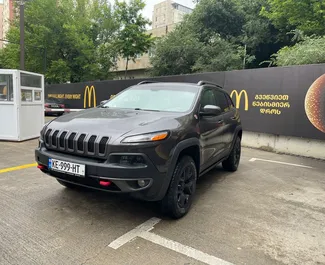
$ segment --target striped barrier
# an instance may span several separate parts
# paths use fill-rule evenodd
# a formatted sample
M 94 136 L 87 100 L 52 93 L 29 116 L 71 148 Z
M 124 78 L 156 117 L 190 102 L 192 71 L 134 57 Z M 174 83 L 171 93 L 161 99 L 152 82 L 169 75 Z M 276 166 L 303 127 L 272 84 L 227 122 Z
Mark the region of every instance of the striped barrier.
M 44 111 L 47 112 L 74 112 L 83 110 L 85 109 L 53 109 L 45 108 Z

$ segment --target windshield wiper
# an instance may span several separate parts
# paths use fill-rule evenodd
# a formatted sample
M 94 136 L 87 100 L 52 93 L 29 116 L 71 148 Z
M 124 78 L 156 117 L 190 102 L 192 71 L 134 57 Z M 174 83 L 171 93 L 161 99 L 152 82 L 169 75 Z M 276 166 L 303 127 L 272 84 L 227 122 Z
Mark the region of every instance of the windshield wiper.
M 135 110 L 148 111 L 161 112 L 158 110 L 146 109 L 138 108 L 133 109 Z

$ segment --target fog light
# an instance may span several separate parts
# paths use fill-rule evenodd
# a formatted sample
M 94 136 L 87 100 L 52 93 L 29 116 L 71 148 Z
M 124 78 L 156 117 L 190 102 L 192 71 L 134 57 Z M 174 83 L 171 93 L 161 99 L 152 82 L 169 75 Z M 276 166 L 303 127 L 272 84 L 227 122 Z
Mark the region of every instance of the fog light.
M 145 180 L 138 180 L 138 185 L 142 188 L 146 186 L 147 184 Z

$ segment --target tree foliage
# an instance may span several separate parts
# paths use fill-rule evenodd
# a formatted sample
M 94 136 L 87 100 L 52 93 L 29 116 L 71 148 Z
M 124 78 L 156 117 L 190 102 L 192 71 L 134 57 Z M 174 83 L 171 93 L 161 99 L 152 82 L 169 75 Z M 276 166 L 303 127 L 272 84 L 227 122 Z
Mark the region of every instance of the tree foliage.
M 297 65 L 310 64 L 325 63 L 325 36 L 321 37 L 307 37 L 302 41 L 298 43 L 291 47 L 286 46 L 280 49 L 278 53 L 274 55 L 276 65 L 281 66 Z
M 119 55 L 126 59 L 126 67 L 125 76 L 127 73 L 129 59 L 134 61 L 137 55 L 147 52 L 153 43 L 153 39 L 150 35 L 146 33 L 146 26 L 150 24 L 150 21 L 144 18 L 140 12 L 145 7 L 145 3 L 141 0 L 130 0 L 130 3 L 128 5 L 125 1 L 121 2 L 115 0 L 115 11 L 114 13 L 116 21 L 120 26 L 120 28 L 117 34 L 117 37 L 114 43 L 115 49 Z
M 153 66 L 152 75 L 173 75 L 209 71 L 218 71 L 247 68 L 264 67 L 266 62 L 269 66 L 277 66 L 324 62 L 325 8 L 325 0 L 192 0 L 197 3 L 192 13 L 186 16 L 173 32 L 155 42 L 155 53 L 151 60 Z M 108 79 L 112 78 L 111 70 L 115 67 L 117 58 L 123 58 L 127 60 L 126 71 L 130 60 L 134 60 L 138 55 L 147 52 L 155 40 L 145 32 L 149 21 L 140 14 L 145 5 L 144 0 L 116 1 L 111 5 L 105 0 L 35 0 L 26 2 L 25 20 L 26 70 L 45 74 L 48 83 L 76 82 Z M 6 36 L 9 42 L 0 52 L 0 68 L 19 68 L 19 22 L 17 18 Z
M 176 74 L 236 69 L 262 67 L 268 62 L 268 66 L 287 65 L 306 63 L 318 63 L 323 61 L 322 50 L 323 35 L 325 35 L 325 0 L 320 0 L 193 0 L 197 5 L 193 12 L 177 28 L 175 34 L 168 36 L 159 42 L 156 48 L 156 54 L 152 60 L 154 74 Z M 307 54 L 302 54 L 305 47 Z M 305 35 L 312 37 L 304 39 Z M 188 45 L 179 45 L 184 43 Z
M 271 20 L 276 27 L 282 31 L 288 32 L 292 30 L 297 29 L 302 30 L 305 34 L 310 35 L 314 34 L 321 35 L 325 35 L 325 1 L 323 0 L 268 0 L 267 5 L 263 7 L 262 14 Z
M 143 17 L 137 15 L 144 7 L 142 2 L 138 0 L 133 0 L 130 5 L 122 4 L 110 5 L 107 0 L 66 0 L 62 1 L 44 0 L 34 0 L 26 3 L 25 20 L 25 27 L 26 59 L 25 68 L 30 71 L 44 73 L 48 83 L 69 82 L 77 82 L 93 80 L 108 79 L 112 77 L 111 71 L 116 62 L 118 51 L 129 49 L 133 51 L 129 43 L 123 43 L 126 35 L 131 32 L 130 38 L 136 38 L 137 52 L 146 49 L 147 42 L 140 38 L 145 24 Z M 0 67 L 5 68 L 19 68 L 19 18 L 16 18 L 6 37 L 10 42 L 0 53 Z M 127 17 L 117 16 L 121 10 L 121 6 L 129 12 Z M 127 19 L 130 23 L 122 23 Z M 133 58 L 133 53 L 128 55 Z
M 204 46 L 198 39 L 194 34 L 181 28 L 177 28 L 176 30 L 172 32 L 164 38 L 161 39 L 157 42 L 153 58 L 151 60 L 153 67 L 152 71 L 152 75 L 157 76 L 184 74 L 186 74 L 194 72 L 193 67 L 200 55 Z

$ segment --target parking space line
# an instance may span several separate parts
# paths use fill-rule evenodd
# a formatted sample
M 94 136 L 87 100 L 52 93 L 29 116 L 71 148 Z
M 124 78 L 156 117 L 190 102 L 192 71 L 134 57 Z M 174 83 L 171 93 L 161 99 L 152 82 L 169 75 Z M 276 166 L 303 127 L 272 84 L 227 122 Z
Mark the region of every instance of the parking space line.
M 152 218 L 123 235 L 114 241 L 109 244 L 109 248 L 110 247 L 114 249 L 117 249 L 123 245 L 131 241 L 137 237 L 143 232 L 147 232 L 153 229 L 155 225 L 161 221 L 161 219 L 156 218 Z
M 233 265 L 233 264 L 223 260 L 216 257 L 190 247 L 184 245 L 175 241 L 162 237 L 154 233 L 150 232 L 154 227 L 158 223 L 162 220 L 154 217 L 150 219 L 142 224 L 118 238 L 109 244 L 108 246 L 116 250 L 125 244 L 132 241 L 138 237 L 149 241 L 153 243 L 164 247 L 194 259 L 200 261 L 209 265 Z
M 270 160 L 255 158 L 251 158 L 249 161 L 251 162 L 260 161 L 272 163 L 287 165 L 292 166 L 306 168 L 312 169 L 312 167 L 298 164 L 289 163 L 278 161 Z
M 179 243 L 172 240 L 167 239 L 156 234 L 148 232 L 144 232 L 139 236 L 142 238 L 159 245 L 179 253 L 185 255 L 194 259 L 210 265 L 231 265 L 233 264 L 223 260 L 216 257 L 195 249 L 191 247 L 189 247 Z
M 29 168 L 36 167 L 37 165 L 37 163 L 32 163 L 34 164 L 27 164 L 14 167 L 2 169 L 0 169 L 0 174 L 2 173 L 6 173 L 8 172 L 20 170 Z

